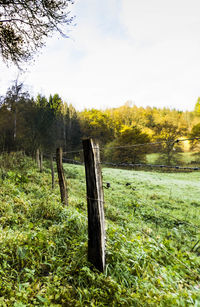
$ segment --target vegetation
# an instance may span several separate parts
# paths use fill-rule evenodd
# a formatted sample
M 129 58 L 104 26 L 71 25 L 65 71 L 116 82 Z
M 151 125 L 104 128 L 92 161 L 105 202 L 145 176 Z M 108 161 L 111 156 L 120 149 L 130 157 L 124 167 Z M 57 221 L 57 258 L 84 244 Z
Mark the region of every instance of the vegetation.
M 103 169 L 105 200 L 106 232 L 106 271 L 101 275 L 87 260 L 87 221 L 86 188 L 83 166 L 65 164 L 65 174 L 68 182 L 69 206 L 65 207 L 60 202 L 58 184 L 53 190 L 51 179 L 52 164 L 46 160 L 41 173 L 36 167 L 34 160 L 40 152 L 40 162 L 44 153 L 44 157 L 52 157 L 57 147 L 61 146 L 66 154 L 65 159 L 74 160 L 78 163 L 82 162 L 81 137 L 99 138 L 102 158 L 102 162 L 166 164 L 170 166 L 176 163 L 183 166 L 199 166 L 199 112 L 182 112 L 175 110 L 151 108 L 139 108 L 128 103 L 117 109 L 77 111 L 57 94 L 51 95 L 48 99 L 40 94 L 34 99 L 23 89 L 23 85 L 16 82 L 0 100 L 0 225 L 1 229 L 0 244 L 0 305 L 5 306 L 155 306 L 196 306 L 200 305 L 199 286 L 200 245 L 199 228 L 199 172 L 182 173 L 164 172 L 128 170 L 124 169 Z M 185 142 L 181 141 L 185 138 L 193 138 Z
M 105 148 L 104 156 L 110 161 L 116 162 L 120 163 L 121 161 L 125 162 L 138 163 L 145 162 L 146 158 L 145 153 L 149 151 L 146 150 L 146 146 L 136 146 L 139 144 L 145 144 L 149 142 L 150 142 L 150 138 L 147 133 L 143 132 L 142 131 L 141 129 L 136 127 L 137 126 L 123 126 L 118 137 L 112 142 L 108 144 L 106 150 Z
M 68 0 L 59 0 L 43 1 L 39 0 L 35 1 L 12 0 L 10 1 L 2 0 L 0 3 L 0 34 L 1 38 L 0 43 L 0 52 L 3 60 L 7 62 L 10 61 L 19 66 L 23 62 L 30 60 L 34 52 L 43 46 L 47 37 L 54 31 L 57 31 L 65 37 L 66 28 L 63 32 L 63 25 L 69 25 L 72 21 L 72 17 L 69 17 L 69 12 L 68 5 L 74 1 Z
M 80 130 L 76 110 L 70 105 L 68 105 L 62 101 L 58 94 L 49 97 L 49 99 L 40 95 L 37 96 L 35 100 L 29 96 L 29 92 L 23 91 L 23 85 L 15 83 L 8 91 L 5 97 L 2 97 L 0 107 L 0 150 L 10 152 L 8 151 L 23 150 L 30 155 L 34 155 L 38 149 L 48 152 L 55 151 L 55 148 L 62 145 L 64 149 L 74 149 L 80 144 Z
M 0 306 L 76 306 L 200 306 L 200 260 L 199 173 L 187 169 L 187 172 L 162 172 L 163 168 L 158 171 L 131 170 L 126 168 L 130 162 L 134 168 L 136 163 L 164 164 L 167 171 L 173 165 L 199 166 L 200 132 L 200 97 L 193 112 L 184 112 L 173 109 L 139 108 L 129 102 L 118 108 L 102 110 L 91 109 L 80 112 L 66 102 L 56 93 L 48 98 L 39 94 L 35 99 L 16 81 L 8 90 L 5 96 L 0 98 L 0 302 Z M 30 60 L 35 52 L 44 45 L 45 39 L 55 31 L 66 37 L 64 26 L 72 23 L 72 19 L 69 15 L 68 6 L 73 0 L 12 1 L 2 0 L 0 4 L 0 53 L 5 62 L 13 62 L 20 68 L 22 62 Z M 68 184 L 69 206 L 61 205 L 57 181 L 54 188 L 53 154 L 57 147 L 62 147 L 68 158 L 82 164 L 81 140 L 85 136 L 99 139 L 103 166 L 105 162 L 120 164 L 124 169 L 103 168 L 103 179 L 105 190 L 106 244 L 106 271 L 100 274 L 87 260 L 87 217 L 86 188 L 83 165 L 65 165 L 65 174 Z M 50 160 L 42 167 L 43 155 Z M 40 173 L 35 164 L 35 157 L 40 167 Z M 189 138 L 188 142 L 182 142 L 184 138 Z
M 5 154 L 0 157 L 0 183 L 1 187 L 0 200 L 0 223 L 1 227 L 0 262 L 0 306 L 186 306 L 196 306 L 200 305 L 199 284 L 200 247 L 199 242 L 199 173 L 161 173 L 114 169 L 103 169 L 103 176 L 104 186 L 108 181 L 111 187 L 105 190 L 105 211 L 107 230 L 106 270 L 104 274 L 97 272 L 87 261 L 87 219 L 85 182 L 83 166 L 65 164 L 65 174 L 68 181 L 69 193 L 69 207 L 63 207 L 60 202 L 58 185 L 51 191 L 51 177 L 47 161 L 43 173 L 39 173 L 33 161 L 20 153 Z
M 145 108 L 139 108 L 127 102 L 124 106 L 115 109 L 99 110 L 94 109 L 78 112 L 73 106 L 68 104 L 57 94 L 51 95 L 47 98 L 39 94 L 35 99 L 31 97 L 28 92 L 24 90 L 23 84 L 16 82 L 8 89 L 6 96 L 0 98 L 0 152 L 8 152 L 18 150 L 24 150 L 26 154 L 34 156 L 38 151 L 45 154 L 53 153 L 58 146 L 62 146 L 65 151 L 70 152 L 68 158 L 72 159 L 81 160 L 81 157 L 73 153 L 82 147 L 81 143 L 81 139 L 85 137 L 97 138 L 100 143 L 101 148 L 104 148 L 104 160 L 120 163 L 132 162 L 131 163 L 145 162 L 148 154 L 159 153 L 157 163 L 171 165 L 179 163 L 181 154 L 190 150 L 197 152 L 199 151 L 199 140 L 194 140 L 189 143 L 179 142 L 177 140 L 188 138 L 197 138 L 200 136 L 199 123 L 199 116 L 198 112 L 183 112 L 169 109 Z M 139 147 L 136 147 L 137 144 L 143 144 Z M 153 145 L 147 143 L 157 143 Z M 122 149 L 126 146 L 126 150 Z

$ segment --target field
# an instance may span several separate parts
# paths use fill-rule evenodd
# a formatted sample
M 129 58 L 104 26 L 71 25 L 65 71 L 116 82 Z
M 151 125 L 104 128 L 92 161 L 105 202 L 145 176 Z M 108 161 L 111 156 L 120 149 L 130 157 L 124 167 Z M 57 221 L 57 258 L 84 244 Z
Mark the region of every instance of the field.
M 106 269 L 104 274 L 97 272 L 87 261 L 87 211 L 84 166 L 65 164 L 65 172 L 68 184 L 69 200 L 69 207 L 63 207 L 60 201 L 58 184 L 53 191 L 51 185 L 51 173 L 47 161 L 43 173 L 39 172 L 32 160 L 19 154 L 1 159 L 0 181 L 0 306 L 12 306 L 16 307 L 29 306 L 200 306 L 200 283 L 199 279 L 200 267 L 200 217 L 199 213 L 200 203 L 200 172 L 180 173 L 169 173 L 103 168 L 103 175 L 105 202 L 106 232 Z M 106 188 L 106 182 L 110 182 L 110 188 Z
M 199 154 L 198 152 L 194 152 L 188 151 L 190 152 L 182 152 L 178 153 L 178 164 L 186 166 L 192 166 L 196 165 L 199 166 Z M 156 164 L 157 161 L 159 157 L 159 153 L 151 153 L 153 154 L 148 154 L 146 155 L 147 161 L 147 163 L 152 164 Z

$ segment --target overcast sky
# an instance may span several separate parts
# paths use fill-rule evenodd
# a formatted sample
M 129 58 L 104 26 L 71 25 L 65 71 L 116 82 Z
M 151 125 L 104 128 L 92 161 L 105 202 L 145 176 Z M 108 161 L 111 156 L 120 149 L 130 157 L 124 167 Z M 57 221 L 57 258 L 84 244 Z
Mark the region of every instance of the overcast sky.
M 47 95 L 57 93 L 66 101 L 73 104 L 77 109 L 116 107 L 122 105 L 127 101 L 131 101 L 138 106 L 144 106 L 168 107 L 183 110 L 193 110 L 200 92 L 200 0 L 76 0 L 72 8 L 72 15 L 76 15 L 76 27 L 71 28 L 69 33 L 70 39 L 59 39 L 55 37 L 48 41 L 46 48 L 42 49 L 42 54 L 35 58 L 35 64 L 28 67 L 28 72 L 19 78 L 27 84 L 32 94 L 41 93 Z M 0 94 L 4 93 L 10 82 L 16 78 L 18 72 L 10 66 L 9 70 L 1 64 L 0 79 Z

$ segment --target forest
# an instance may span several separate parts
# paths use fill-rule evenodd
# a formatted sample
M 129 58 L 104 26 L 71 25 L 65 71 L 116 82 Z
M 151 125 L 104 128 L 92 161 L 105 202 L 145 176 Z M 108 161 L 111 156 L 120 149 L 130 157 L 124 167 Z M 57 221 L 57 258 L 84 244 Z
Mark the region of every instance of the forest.
M 48 97 L 38 94 L 36 98 L 31 97 L 29 93 L 25 90 L 22 83 L 20 84 L 15 81 L 12 86 L 8 89 L 6 95 L 0 98 L 0 152 L 24 151 L 28 155 L 34 157 L 38 149 L 43 154 L 54 153 L 57 147 L 61 147 L 67 152 L 79 150 L 81 147 L 81 139 L 88 137 L 97 139 L 103 149 L 102 157 L 105 161 L 137 163 L 146 162 L 146 154 L 159 153 L 158 161 L 170 165 L 178 160 L 181 152 L 192 150 L 198 151 L 198 140 L 192 140 L 200 136 L 200 97 L 197 101 L 193 111 L 180 111 L 175 109 L 148 107 L 138 107 L 130 102 L 127 102 L 119 108 L 108 108 L 104 110 L 99 110 L 94 108 L 81 111 L 76 110 L 72 105 L 64 101 L 57 93 Z M 136 144 L 142 144 L 147 146 L 139 147 L 131 147 L 124 152 L 123 146 L 131 146 Z M 69 157 L 79 161 L 81 158 L 72 153 Z M 179 140 L 187 138 L 192 139 L 187 142 L 179 142 Z M 157 146 L 152 146 L 153 142 Z

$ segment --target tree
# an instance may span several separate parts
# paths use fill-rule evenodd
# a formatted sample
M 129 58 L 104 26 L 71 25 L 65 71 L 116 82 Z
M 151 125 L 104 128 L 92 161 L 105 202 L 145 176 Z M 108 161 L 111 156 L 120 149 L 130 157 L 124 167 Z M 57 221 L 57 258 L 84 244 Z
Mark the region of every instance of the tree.
M 74 150 L 81 147 L 81 134 L 80 121 L 79 121 L 77 113 L 75 109 L 71 104 L 69 105 L 66 104 L 66 108 L 65 121 L 65 136 L 66 140 L 65 142 L 67 151 Z
M 142 132 L 142 131 L 139 127 L 133 126 L 126 126 L 124 125 L 121 130 L 119 136 L 112 142 L 107 145 L 104 154 L 105 159 L 106 159 L 113 162 L 122 163 L 141 163 L 145 162 L 146 158 L 145 156 L 147 148 L 146 146 L 136 146 L 139 144 L 145 144 L 149 142 L 150 142 L 150 138 L 147 133 Z
M 185 122 L 181 120 L 181 113 L 179 117 L 179 119 L 176 115 L 173 119 L 173 113 L 172 112 L 168 114 L 166 113 L 164 116 L 160 117 L 160 116 L 155 120 L 156 125 L 154 129 L 155 133 L 155 141 L 158 142 L 163 142 L 154 148 L 155 151 L 161 152 L 161 154 L 158 159 L 156 163 L 165 163 L 168 165 L 179 162 L 179 154 L 182 149 L 181 150 L 180 143 L 176 140 L 181 137 L 185 134 L 187 130 Z
M 195 105 L 195 109 L 194 110 L 196 115 L 199 116 L 200 116 L 200 98 L 199 96 Z
M 24 83 L 18 83 L 17 79 L 12 86 L 8 90 L 6 94 L 5 100 L 5 104 L 8 106 L 10 106 L 11 111 L 13 114 L 13 138 L 15 141 L 17 134 L 17 110 L 19 101 L 26 95 L 27 97 L 28 93 L 22 92 L 23 84 Z
M 109 115 L 105 112 L 100 110 L 94 109 L 90 109 L 92 110 L 85 110 L 83 111 L 79 114 L 81 129 L 82 132 L 84 137 L 89 137 L 98 139 L 98 140 L 101 144 L 104 143 L 104 144 L 112 140 L 114 135 L 113 122 Z
M 24 91 L 23 85 L 16 80 L 12 86 L 8 90 L 5 96 L 6 97 L 2 97 L 0 112 L 4 122 L 7 121 L 7 124 L 1 125 L 0 134 L 4 135 L 5 142 L 2 146 L 9 151 L 12 150 L 16 150 L 20 145 L 21 140 L 24 136 L 26 130 L 24 127 L 24 113 L 27 107 L 27 105 L 31 104 L 31 99 L 29 96 L 28 92 Z
M 54 31 L 58 31 L 61 35 L 66 37 L 65 30 L 63 30 L 64 26 L 72 23 L 73 18 L 69 16 L 69 4 L 73 4 L 73 0 L 36 0 L 32 1 L 28 0 L 0 0 L 0 52 L 4 61 L 8 62 L 11 61 L 15 63 L 18 67 L 23 62 L 25 62 L 31 59 L 33 54 L 41 47 L 45 44 L 45 38 L 51 35 Z
M 0 110 L 0 152 L 3 151 L 10 151 L 13 146 L 13 133 L 12 128 L 10 125 L 10 124 L 12 121 L 12 117 L 11 113 L 5 105 L 1 105 Z
M 193 140 L 190 140 L 190 145 L 192 150 L 196 150 L 199 151 L 200 149 L 200 139 L 197 138 L 200 138 L 200 123 L 197 123 L 199 124 L 193 126 L 190 134 L 189 135 L 190 138 L 193 138 Z
M 61 113 L 62 101 L 60 97 L 56 94 L 53 96 L 50 95 L 49 100 L 45 97 L 39 94 L 36 99 L 35 104 L 35 111 L 33 114 L 33 120 L 32 125 L 33 129 L 32 129 L 35 140 L 35 146 L 36 146 L 34 150 L 39 149 L 43 151 L 51 153 L 57 147 L 55 146 L 60 146 L 61 134 L 61 128 L 62 122 L 61 118 L 62 114 Z

